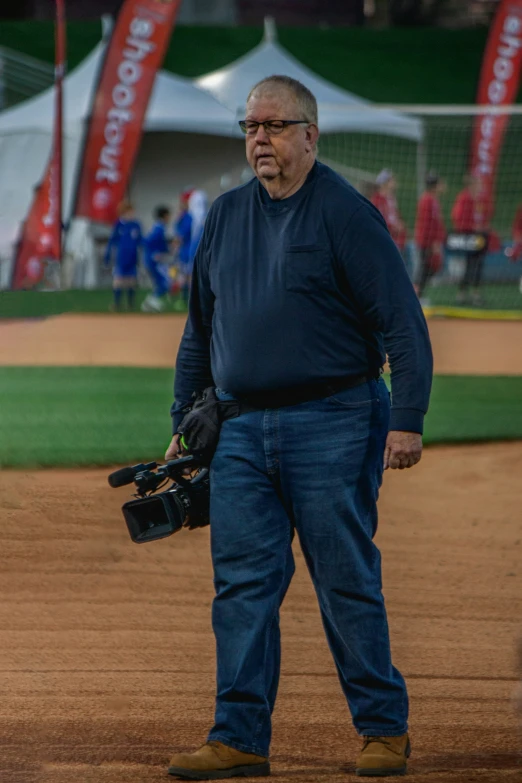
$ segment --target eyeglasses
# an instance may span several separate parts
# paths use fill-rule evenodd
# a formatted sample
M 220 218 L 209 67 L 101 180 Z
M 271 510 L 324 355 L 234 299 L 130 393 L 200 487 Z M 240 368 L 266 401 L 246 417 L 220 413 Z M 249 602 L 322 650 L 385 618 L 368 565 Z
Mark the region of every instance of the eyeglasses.
M 239 125 L 244 134 L 251 136 L 256 135 L 260 125 L 262 125 L 265 131 L 268 136 L 280 135 L 287 126 L 301 124 L 310 124 L 305 120 L 272 120 L 264 122 L 257 122 L 249 120 L 239 121 Z

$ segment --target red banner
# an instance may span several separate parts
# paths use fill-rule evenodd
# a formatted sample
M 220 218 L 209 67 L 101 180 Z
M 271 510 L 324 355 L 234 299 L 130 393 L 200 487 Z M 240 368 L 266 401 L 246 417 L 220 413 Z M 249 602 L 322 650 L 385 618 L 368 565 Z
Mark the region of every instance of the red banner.
M 118 205 L 124 198 L 140 143 L 145 115 L 157 71 L 161 65 L 169 41 L 181 0 L 126 0 L 120 11 L 109 46 L 99 82 L 85 144 L 76 200 L 75 215 L 85 217 L 97 222 L 112 223 L 116 220 Z
M 63 120 L 63 82 L 65 70 L 66 44 L 65 17 L 64 0 L 56 0 L 55 53 L 55 113 L 53 133 L 52 153 L 42 182 L 36 187 L 28 215 L 23 225 L 17 248 L 12 277 L 12 289 L 32 288 L 43 281 L 47 273 L 49 286 L 57 287 L 59 281 L 50 277 L 49 270 L 61 262 L 62 248 L 62 156 Z
M 477 104 L 495 107 L 510 105 L 516 101 L 519 87 L 522 64 L 522 0 L 501 0 L 490 31 L 483 59 L 477 96 Z M 477 116 L 475 120 L 472 140 L 470 161 L 471 173 L 481 178 L 482 191 L 485 198 L 492 201 L 494 195 L 495 175 L 502 148 L 504 134 L 509 121 L 509 114 L 488 113 Z

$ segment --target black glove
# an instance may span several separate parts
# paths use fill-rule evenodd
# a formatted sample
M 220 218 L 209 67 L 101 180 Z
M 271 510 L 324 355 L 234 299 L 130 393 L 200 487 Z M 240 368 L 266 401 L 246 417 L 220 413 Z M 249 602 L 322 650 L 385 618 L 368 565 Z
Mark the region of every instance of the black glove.
M 217 398 L 214 387 L 209 387 L 202 392 L 194 395 L 195 400 L 191 410 L 185 415 L 180 424 L 177 431 L 182 437 L 182 446 L 204 466 L 210 465 L 218 444 L 220 431 L 223 421 L 239 416 L 241 408 L 239 401 L 221 401 Z

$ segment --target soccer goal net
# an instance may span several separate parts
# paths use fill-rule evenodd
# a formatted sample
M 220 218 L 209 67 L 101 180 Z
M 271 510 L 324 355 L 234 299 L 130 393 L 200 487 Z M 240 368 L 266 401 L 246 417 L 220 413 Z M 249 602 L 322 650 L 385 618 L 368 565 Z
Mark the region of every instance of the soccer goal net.
M 427 189 L 437 198 L 445 232 L 439 260 L 435 262 L 421 293 L 424 303 L 440 309 L 465 306 L 483 310 L 522 312 L 522 107 L 492 111 L 492 116 L 502 115 L 502 129 L 484 135 L 477 147 L 483 174 L 471 176 L 472 142 L 475 126 L 486 116 L 483 109 L 468 107 L 371 107 L 371 130 L 323 134 L 320 139 L 319 158 L 335 169 L 385 213 L 391 209 L 391 220 L 397 220 L 402 231 L 398 239 L 410 276 L 418 284 L 426 258 L 424 243 L 434 243 L 434 236 L 422 239 L 420 199 Z M 491 130 L 493 123 L 486 122 L 483 128 Z M 496 152 L 494 134 L 498 135 Z

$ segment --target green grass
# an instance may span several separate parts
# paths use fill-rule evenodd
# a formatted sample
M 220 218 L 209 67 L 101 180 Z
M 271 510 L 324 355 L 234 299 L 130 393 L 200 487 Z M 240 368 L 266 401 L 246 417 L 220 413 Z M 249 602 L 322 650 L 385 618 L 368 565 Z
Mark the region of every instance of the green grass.
M 0 318 L 37 318 L 68 313 L 108 313 L 112 302 L 112 294 L 110 290 L 72 290 L 52 292 L 26 291 L 0 292 Z M 522 296 L 518 289 L 518 281 L 508 284 L 489 284 L 483 286 L 484 309 L 521 311 L 522 307 Z M 431 287 L 426 292 L 432 305 L 451 306 L 456 304 L 457 285 L 442 285 Z M 179 299 L 173 298 L 167 303 L 164 313 L 177 313 L 187 311 L 184 305 Z M 136 313 L 141 314 L 139 306 L 147 292 L 143 291 L 138 293 Z
M 3 368 L 0 372 L 0 466 L 101 465 L 139 462 L 142 457 L 161 457 L 170 439 L 169 409 L 172 401 L 173 371 L 156 369 L 111 368 Z
M 21 467 L 130 464 L 151 459 L 161 459 L 170 438 L 169 410 L 172 399 L 173 372 L 169 370 L 124 368 L 3 368 L 0 372 L 0 467 Z M 426 422 L 426 443 L 446 443 L 522 438 L 522 378 L 440 376 L 435 379 L 431 407 Z
M 522 377 L 458 376 L 436 376 L 434 382 L 430 410 L 426 418 L 425 443 L 451 443 L 511 439 L 522 439 Z
M 0 318 L 36 318 L 73 312 L 82 313 L 109 313 L 113 299 L 112 291 L 108 289 L 100 290 L 72 290 L 51 292 L 31 291 L 14 291 L 0 292 Z M 166 304 L 164 313 L 186 312 L 184 304 L 176 298 L 171 298 Z M 136 313 L 141 314 L 140 306 L 148 291 L 143 290 L 138 292 L 136 300 Z
M 481 290 L 484 302 L 484 306 L 480 309 L 522 311 L 522 296 L 519 290 L 518 281 L 511 284 L 496 284 L 484 285 Z M 458 285 L 441 285 L 439 286 L 432 286 L 426 290 L 426 295 L 429 299 L 431 305 L 438 306 L 463 306 L 458 304 L 457 299 Z

